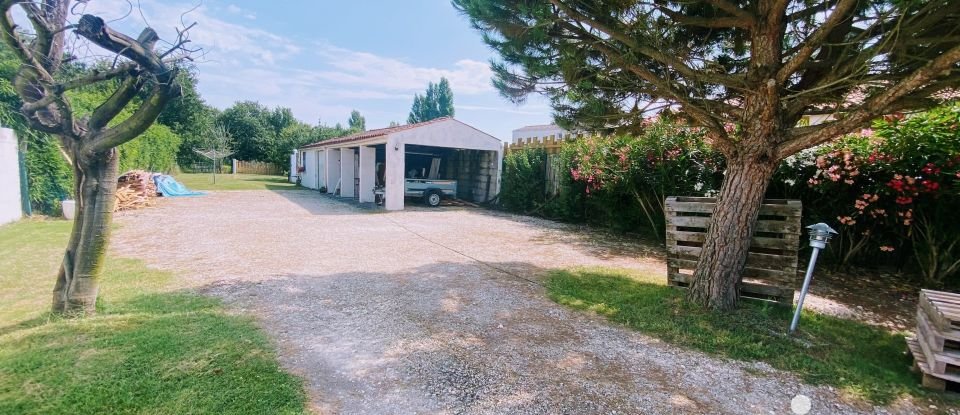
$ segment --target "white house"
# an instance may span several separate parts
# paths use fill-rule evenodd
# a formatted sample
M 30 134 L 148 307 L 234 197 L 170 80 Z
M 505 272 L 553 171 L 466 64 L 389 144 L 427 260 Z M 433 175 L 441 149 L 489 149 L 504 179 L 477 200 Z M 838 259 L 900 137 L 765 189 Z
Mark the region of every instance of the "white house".
M 301 146 L 294 155 L 302 186 L 356 199 L 360 202 L 375 202 L 375 190 L 383 189 L 385 209 L 400 210 L 404 208 L 405 180 L 408 176 L 435 179 L 451 179 L 457 181 L 457 198 L 479 203 L 493 199 L 499 193 L 502 156 L 502 142 L 496 138 L 449 116 L 426 122 L 372 130 Z
M 513 130 L 511 143 L 516 143 L 532 141 L 541 141 L 552 136 L 557 140 L 561 140 L 570 135 L 570 132 L 554 124 L 550 124 L 546 125 L 536 125 L 526 126 Z

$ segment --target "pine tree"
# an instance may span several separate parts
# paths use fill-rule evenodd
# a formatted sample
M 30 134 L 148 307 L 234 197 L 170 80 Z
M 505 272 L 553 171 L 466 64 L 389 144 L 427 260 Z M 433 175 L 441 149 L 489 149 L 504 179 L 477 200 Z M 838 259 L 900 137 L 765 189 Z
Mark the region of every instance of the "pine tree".
M 955 36 L 960 18 L 960 2 L 953 0 L 666 0 L 644 1 L 574 0 L 527 1 L 501 0 L 452 0 L 500 57 L 492 66 L 495 87 L 513 102 L 522 102 L 529 94 L 542 93 L 550 99 L 557 120 L 571 127 L 599 131 L 629 131 L 643 128 L 643 120 L 659 107 L 674 110 L 708 134 L 712 147 L 725 156 L 725 175 L 688 294 L 697 303 L 713 309 L 731 310 L 739 301 L 738 289 L 765 192 L 780 162 L 791 155 L 867 126 L 880 115 L 928 108 L 960 85 L 960 40 Z M 813 126 L 801 123 L 805 116 L 830 115 L 829 120 Z

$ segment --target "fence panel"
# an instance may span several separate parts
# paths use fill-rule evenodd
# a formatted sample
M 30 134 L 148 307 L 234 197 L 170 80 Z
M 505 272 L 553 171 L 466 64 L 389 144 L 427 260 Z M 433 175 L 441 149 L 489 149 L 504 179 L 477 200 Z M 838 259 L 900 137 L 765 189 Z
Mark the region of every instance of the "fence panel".
M 275 164 L 271 163 L 256 161 L 249 161 L 235 160 L 236 166 L 234 173 L 243 174 L 275 175 L 283 175 L 283 170 Z

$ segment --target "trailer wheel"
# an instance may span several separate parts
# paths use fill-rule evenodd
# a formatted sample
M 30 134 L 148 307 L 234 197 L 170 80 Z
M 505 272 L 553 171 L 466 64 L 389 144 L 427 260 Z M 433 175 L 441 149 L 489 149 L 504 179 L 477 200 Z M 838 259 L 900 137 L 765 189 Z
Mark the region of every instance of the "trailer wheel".
M 442 194 L 437 190 L 428 190 L 424 196 L 424 201 L 428 206 L 432 207 L 436 207 L 440 205 L 442 198 Z

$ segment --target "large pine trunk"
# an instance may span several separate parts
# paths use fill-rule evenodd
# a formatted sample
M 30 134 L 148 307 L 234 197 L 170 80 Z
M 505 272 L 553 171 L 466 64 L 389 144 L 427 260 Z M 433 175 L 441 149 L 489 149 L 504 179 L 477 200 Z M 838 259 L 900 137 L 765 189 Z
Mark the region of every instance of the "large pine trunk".
M 53 293 L 53 313 L 73 315 L 94 313 L 110 230 L 110 225 L 115 204 L 115 197 L 118 172 L 118 158 L 116 149 L 111 149 L 103 153 L 88 156 L 72 153 L 75 178 L 76 200 L 76 211 L 71 235 L 58 276 Z
M 707 308 L 717 310 L 730 310 L 737 306 L 739 299 L 739 285 L 746 261 L 756 220 L 769 182 L 777 166 L 775 162 L 759 161 L 754 158 L 745 157 L 740 159 L 729 160 L 722 185 L 697 265 L 688 295 L 692 301 Z

